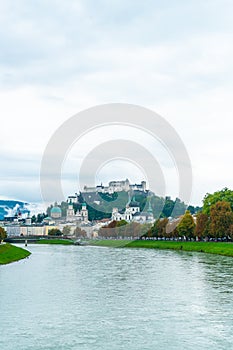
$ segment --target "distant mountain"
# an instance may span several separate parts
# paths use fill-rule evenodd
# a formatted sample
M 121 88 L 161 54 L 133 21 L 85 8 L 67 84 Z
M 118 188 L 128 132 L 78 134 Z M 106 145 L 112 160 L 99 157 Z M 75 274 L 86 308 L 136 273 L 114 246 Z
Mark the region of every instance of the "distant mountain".
M 13 216 L 18 213 L 20 212 L 22 214 L 22 218 L 23 217 L 27 216 L 30 211 L 28 207 L 29 205 L 30 204 L 25 202 L 13 200 L 0 200 L 0 220 L 4 220 L 4 216 Z

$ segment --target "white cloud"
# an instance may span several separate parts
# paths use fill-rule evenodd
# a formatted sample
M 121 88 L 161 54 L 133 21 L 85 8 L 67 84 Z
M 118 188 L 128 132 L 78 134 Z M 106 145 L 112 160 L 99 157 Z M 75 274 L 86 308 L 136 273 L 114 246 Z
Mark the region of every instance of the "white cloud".
M 41 1 L 37 8 L 30 1 L 22 0 L 16 3 L 12 1 L 0 3 L 0 18 L 1 22 L 0 41 L 2 48 L 0 58 L 0 74 L 1 152 L 8 156 L 0 160 L 4 170 L 1 180 L 1 193 L 6 196 L 12 195 L 26 199 L 40 198 L 38 181 L 40 160 L 44 149 L 53 132 L 69 117 L 83 109 L 98 104 L 112 102 L 134 103 L 148 107 L 159 113 L 169 121 L 181 136 L 188 150 L 193 164 L 194 178 L 193 202 L 198 204 L 205 193 L 226 186 L 233 187 L 232 172 L 232 164 L 229 159 L 232 146 L 232 84 L 233 28 L 231 15 L 233 7 L 231 2 L 226 0 L 198 1 L 149 1 L 142 6 L 141 1 L 116 1 L 112 2 L 102 1 L 98 5 L 93 1 Z M 30 186 L 21 185 L 22 176 L 30 177 Z M 17 159 L 21 161 L 21 165 L 14 168 L 11 154 Z M 27 157 L 35 159 L 34 165 L 24 161 Z M 11 180 L 7 182 L 5 174 L 11 174 Z M 174 191 L 171 183 L 169 191 Z

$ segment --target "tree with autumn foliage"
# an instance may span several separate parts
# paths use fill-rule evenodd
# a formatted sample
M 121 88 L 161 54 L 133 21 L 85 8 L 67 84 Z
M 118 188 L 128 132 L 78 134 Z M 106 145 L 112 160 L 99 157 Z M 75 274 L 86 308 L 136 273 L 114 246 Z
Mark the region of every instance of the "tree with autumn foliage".
M 210 221 L 208 215 L 202 212 L 200 212 L 197 214 L 196 223 L 195 232 L 195 236 L 199 238 L 197 239 L 202 239 L 202 238 L 210 236 L 209 235 L 209 225 Z
M 168 219 L 166 218 L 162 219 L 157 219 L 153 225 L 149 230 L 147 234 L 148 237 L 165 237 L 166 235 L 166 227 L 168 223 Z
M 0 227 L 0 244 L 3 240 L 4 242 L 4 240 L 7 236 L 7 234 L 6 230 L 2 227 Z
M 212 206 L 211 205 L 210 212 L 210 231 L 209 229 L 211 235 L 216 238 L 222 238 L 232 236 L 233 214 L 230 203 L 225 201 L 218 201 L 217 203 Z
M 86 238 L 87 236 L 87 235 L 86 231 L 81 229 L 81 228 L 77 226 L 74 231 L 74 236 L 75 234 L 76 239 L 81 238 Z
M 229 203 L 232 210 L 233 210 L 233 191 L 227 188 L 222 189 L 224 190 L 217 191 L 212 194 L 207 193 L 204 198 L 203 201 L 203 207 L 202 212 L 208 215 L 210 215 L 211 207 L 215 205 L 218 202 L 222 201 L 227 202 Z

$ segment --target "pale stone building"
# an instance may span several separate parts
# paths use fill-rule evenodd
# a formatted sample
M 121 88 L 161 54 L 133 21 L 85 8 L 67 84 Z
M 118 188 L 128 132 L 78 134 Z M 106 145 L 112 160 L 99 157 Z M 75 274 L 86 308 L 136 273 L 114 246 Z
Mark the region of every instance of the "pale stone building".
M 108 185 L 109 186 L 103 186 L 101 182 L 101 185 L 97 185 L 96 187 L 92 187 L 84 186 L 84 192 L 88 193 L 89 192 L 112 193 L 110 194 L 117 192 L 125 191 L 127 192 L 131 190 L 133 191 L 137 191 L 146 192 L 146 182 L 142 180 L 140 184 L 130 184 L 129 180 L 127 178 L 126 180 L 114 181 L 110 181 Z
M 73 222 L 77 221 L 84 222 L 88 222 L 88 212 L 86 203 L 82 203 L 82 205 L 81 210 L 78 210 L 75 214 L 74 208 L 72 203 L 69 203 L 66 216 L 66 221 L 69 222 Z

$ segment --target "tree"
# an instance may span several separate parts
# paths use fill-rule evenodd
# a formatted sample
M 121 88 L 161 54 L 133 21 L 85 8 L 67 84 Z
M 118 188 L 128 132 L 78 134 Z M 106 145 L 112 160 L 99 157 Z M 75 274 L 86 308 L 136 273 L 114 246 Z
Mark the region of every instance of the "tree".
M 170 221 L 169 221 L 166 227 L 166 235 L 169 237 L 179 237 L 179 233 L 178 232 L 177 227 L 181 220 L 181 218 L 176 218 L 178 219 L 174 219 Z
M 233 211 L 233 191 L 227 188 L 224 188 L 223 190 L 215 192 L 212 194 L 207 193 L 204 198 L 203 203 L 203 213 L 210 215 L 210 210 L 213 205 L 220 201 L 224 201 L 230 203 L 230 206 Z
M 63 235 L 65 235 L 66 236 L 70 234 L 71 228 L 70 226 L 64 226 L 62 231 Z
M 77 226 L 74 231 L 74 236 L 75 234 L 76 239 L 79 238 L 86 238 L 87 236 L 86 231 L 81 229 L 81 228 Z
M 210 234 L 215 237 L 218 238 L 222 238 L 227 236 L 231 236 L 232 232 L 233 218 L 233 214 L 230 203 L 225 201 L 218 201 L 217 203 L 211 206 L 210 211 Z
M 193 218 L 189 211 L 187 210 L 181 220 L 177 227 L 177 230 L 180 236 L 184 236 L 189 238 L 193 238 L 194 237 L 194 233 L 195 225 Z
M 197 215 L 196 225 L 195 230 L 195 236 L 196 236 L 200 239 L 204 237 L 207 237 L 209 233 L 208 231 L 209 227 L 209 219 L 208 215 L 202 212 L 199 212 Z
M 31 222 L 34 223 L 36 222 L 36 216 L 34 214 L 31 218 Z
M 168 223 L 168 219 L 166 218 L 162 219 L 157 219 L 154 224 L 148 232 L 148 236 L 151 237 L 165 237 L 166 235 L 166 227 Z
M 54 228 L 48 231 L 48 235 L 55 236 L 62 236 L 62 232 L 58 229 L 56 228 Z
M 37 216 L 36 222 L 39 223 L 41 223 L 46 216 L 46 214 L 44 213 L 39 213 Z
M 140 236 L 142 237 L 146 237 L 152 226 L 152 224 L 150 223 L 143 223 L 145 224 L 140 224 Z
M 0 227 L 0 243 L 7 237 L 7 233 L 5 229 L 2 227 Z
M 125 220 L 121 220 L 116 222 L 116 227 L 119 227 L 127 225 L 129 223 Z

